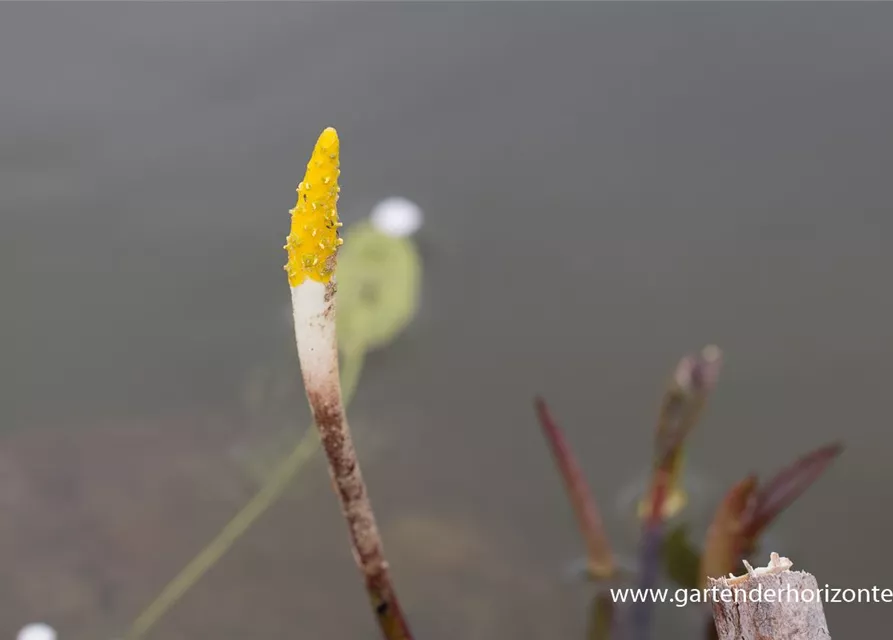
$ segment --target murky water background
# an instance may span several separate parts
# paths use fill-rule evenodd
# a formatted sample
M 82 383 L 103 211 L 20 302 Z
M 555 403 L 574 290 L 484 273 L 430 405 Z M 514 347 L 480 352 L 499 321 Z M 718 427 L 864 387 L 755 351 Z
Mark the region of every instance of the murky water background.
M 333 124 L 342 135 L 343 219 L 356 222 L 382 197 L 404 194 L 424 206 L 425 306 L 407 336 L 369 360 L 351 413 L 397 581 L 419 638 L 584 638 L 588 587 L 563 582 L 562 569 L 581 549 L 558 481 L 534 420 L 530 397 L 543 392 L 578 449 L 621 551 L 634 551 L 616 500 L 644 468 L 660 384 L 679 356 L 710 341 L 724 347 L 728 365 L 706 422 L 692 444 L 691 463 L 717 494 L 748 470 L 767 474 L 814 445 L 842 436 L 849 448 L 834 469 L 783 518 L 774 534 L 795 563 L 835 587 L 890 587 L 889 539 L 891 325 L 893 114 L 893 8 L 884 5 L 654 4 L 21 4 L 0 7 L 0 284 L 3 294 L 0 477 L 0 636 L 9 637 L 25 622 L 44 618 L 68 640 L 107 638 L 125 625 L 257 488 L 245 461 L 289 428 L 304 429 L 281 249 L 295 186 L 317 132 Z M 157 638 L 376 637 L 322 465 L 316 461 L 289 494 L 156 628 Z M 834 635 L 864 636 L 890 617 L 889 604 L 828 604 L 825 609 Z M 292 383 L 260 414 L 245 411 L 246 382 L 257 369 Z

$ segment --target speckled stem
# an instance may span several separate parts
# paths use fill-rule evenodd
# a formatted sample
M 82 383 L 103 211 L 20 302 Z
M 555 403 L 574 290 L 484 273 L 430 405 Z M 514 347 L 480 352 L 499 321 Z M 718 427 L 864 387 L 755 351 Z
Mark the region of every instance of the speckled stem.
M 392 584 L 379 533 L 341 402 L 330 393 L 320 392 L 309 394 L 313 414 L 328 461 L 333 484 L 349 528 L 352 548 L 355 560 L 364 576 L 368 596 L 384 636 L 389 640 L 410 640 L 411 636 Z
M 324 286 L 314 282 L 308 282 L 292 289 L 298 352 L 307 397 L 328 463 L 333 485 L 349 529 L 351 546 L 355 560 L 364 577 L 366 589 L 375 615 L 384 637 L 388 640 L 411 640 L 411 635 L 391 580 L 380 536 L 354 447 L 343 404 L 339 378 L 337 342 L 334 323 L 335 285 L 333 281 Z

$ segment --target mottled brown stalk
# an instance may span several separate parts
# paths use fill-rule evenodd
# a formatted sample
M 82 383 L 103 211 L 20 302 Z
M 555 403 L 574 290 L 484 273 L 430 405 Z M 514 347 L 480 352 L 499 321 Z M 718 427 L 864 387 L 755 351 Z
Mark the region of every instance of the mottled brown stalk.
M 388 640 L 411 640 L 411 635 L 392 583 L 380 536 L 359 464 L 337 385 L 332 385 L 321 390 L 308 390 L 308 399 L 327 459 L 335 490 L 341 503 L 342 511 L 348 525 L 354 558 L 364 576 L 366 588 L 372 607 L 384 637 Z
M 587 569 L 594 578 L 609 578 L 615 573 L 616 567 L 614 558 L 597 505 L 589 489 L 582 471 L 573 454 L 564 436 L 563 432 L 553 419 L 544 400 L 537 397 L 535 405 L 541 427 L 561 476 L 587 550 Z

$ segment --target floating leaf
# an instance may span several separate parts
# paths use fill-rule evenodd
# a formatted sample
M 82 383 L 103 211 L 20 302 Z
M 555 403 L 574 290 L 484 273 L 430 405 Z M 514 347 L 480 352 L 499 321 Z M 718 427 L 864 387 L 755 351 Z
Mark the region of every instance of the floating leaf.
M 756 539 L 780 513 L 792 503 L 810 486 L 815 482 L 844 449 L 841 443 L 833 443 L 822 447 L 802 457 L 781 471 L 760 489 L 744 520 L 744 535 L 752 545 Z
M 706 588 L 709 578 L 716 578 L 726 576 L 739 564 L 742 545 L 742 519 L 753 497 L 757 484 L 756 476 L 751 475 L 734 485 L 727 493 L 718 507 L 707 533 L 704 551 L 701 561 L 699 573 L 699 587 Z
M 422 269 L 420 259 L 412 241 L 404 237 L 392 237 L 377 231 L 369 222 L 361 222 L 352 226 L 345 235 L 345 241 L 339 253 L 336 276 L 338 285 L 337 317 L 339 345 L 346 353 L 359 348 L 369 350 L 381 347 L 390 342 L 410 324 L 418 309 Z
M 700 556 L 691 543 L 689 538 L 687 524 L 679 523 L 666 534 L 663 544 L 662 552 L 665 570 L 671 579 L 681 587 L 688 588 L 697 588 L 699 581 L 698 575 L 700 563 Z

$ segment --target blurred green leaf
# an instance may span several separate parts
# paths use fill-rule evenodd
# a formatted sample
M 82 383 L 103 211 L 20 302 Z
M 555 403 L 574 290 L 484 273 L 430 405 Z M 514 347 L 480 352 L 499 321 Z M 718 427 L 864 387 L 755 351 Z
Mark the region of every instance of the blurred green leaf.
M 688 534 L 687 527 L 684 523 L 680 523 L 667 533 L 664 539 L 662 552 L 665 569 L 670 578 L 680 586 L 686 588 L 697 588 L 699 580 L 700 555 L 691 543 Z
M 419 256 L 413 243 L 407 238 L 392 237 L 379 232 L 366 221 L 354 225 L 346 232 L 343 245 L 339 253 L 336 273 L 338 286 L 337 313 L 339 344 L 343 351 L 358 349 L 369 350 L 381 347 L 390 342 L 405 329 L 414 317 L 418 308 L 422 270 Z
M 614 619 L 614 607 L 613 602 L 606 592 L 595 595 L 590 605 L 590 615 L 587 636 L 587 640 L 610 640 L 612 634 Z

